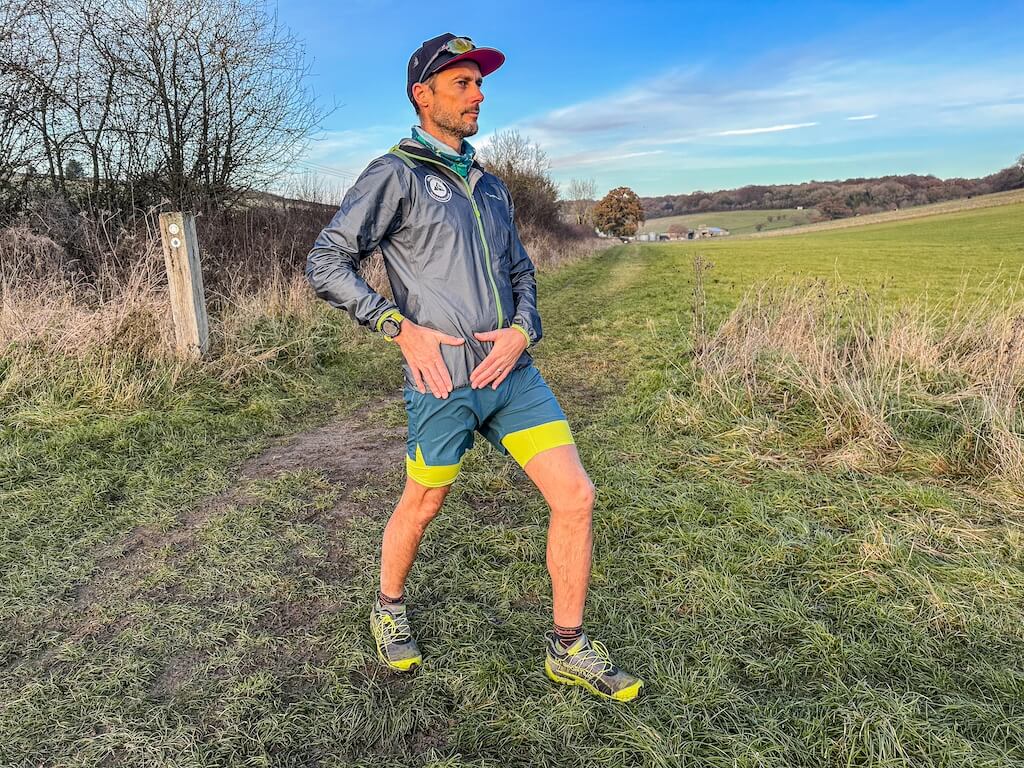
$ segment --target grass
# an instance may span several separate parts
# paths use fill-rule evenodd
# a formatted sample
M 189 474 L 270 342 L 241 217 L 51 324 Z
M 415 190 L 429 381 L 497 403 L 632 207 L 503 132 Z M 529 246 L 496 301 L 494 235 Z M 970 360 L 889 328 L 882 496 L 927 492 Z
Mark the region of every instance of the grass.
M 951 301 L 962 292 L 966 300 L 982 299 L 995 285 L 1008 289 L 1018 282 L 1024 262 L 1021 258 L 1021 218 L 1024 214 L 1024 202 L 907 221 L 901 221 L 765 239 L 724 240 L 653 245 L 684 261 L 699 253 L 715 266 L 708 278 L 710 297 L 722 312 L 736 303 L 749 287 L 769 279 L 804 281 L 821 278 L 860 288 L 886 302 L 923 299 L 938 303 Z
M 1014 190 L 911 207 L 871 214 L 860 215 L 805 225 L 795 232 L 773 230 L 761 232 L 747 233 L 752 237 L 761 238 L 864 226 L 881 223 L 909 220 L 933 216 L 943 216 L 947 214 L 1005 205 L 1014 205 L 1024 202 L 1024 190 Z
M 1019 499 L 985 487 L 984 477 L 859 470 L 819 463 L 798 449 L 807 433 L 790 421 L 775 454 L 751 450 L 748 424 L 687 417 L 702 405 L 690 334 L 695 251 L 715 265 L 703 275 L 709 332 L 724 325 L 750 286 L 767 278 L 836 278 L 887 303 L 925 295 L 937 303 L 1014 288 L 1024 242 L 1018 207 L 934 219 L 774 240 L 620 247 L 542 277 L 541 304 L 547 336 L 538 349 L 539 366 L 561 399 L 598 492 L 589 625 L 622 665 L 647 677 L 650 695 L 634 706 L 615 707 L 545 681 L 539 639 L 550 618 L 545 556 L 546 507 L 517 469 L 482 443 L 472 451 L 448 505 L 429 529 L 408 586 L 427 666 L 413 678 L 395 678 L 376 667 L 366 625 L 379 537 L 403 480 L 398 465 L 361 487 L 341 487 L 316 470 L 283 471 L 250 482 L 200 519 L 188 518 L 200 498 L 231 485 L 232 467 L 319 402 L 319 420 L 364 395 L 398 387 L 392 349 L 354 335 L 309 369 L 233 390 L 197 372 L 175 396 L 120 410 L 79 396 L 68 371 L 61 386 L 6 402 L 0 482 L 4 510 L 3 665 L 0 682 L 0 765 L 403 765 L 1014 766 L 1024 762 L 1024 540 Z M 96 579 L 141 520 L 165 537 L 133 549 L 130 578 Z M 358 504 L 359 514 L 332 518 L 342 495 Z M 393 403 L 377 418 L 401 423 L 401 403 Z
M 773 230 L 805 225 L 813 220 L 814 209 L 766 209 L 764 210 L 750 210 L 713 212 L 653 218 L 646 221 L 641 227 L 641 232 L 654 232 L 665 233 L 672 225 L 680 225 L 695 229 L 702 226 L 713 226 L 726 229 L 733 235 L 755 233 L 760 223 L 763 231 Z

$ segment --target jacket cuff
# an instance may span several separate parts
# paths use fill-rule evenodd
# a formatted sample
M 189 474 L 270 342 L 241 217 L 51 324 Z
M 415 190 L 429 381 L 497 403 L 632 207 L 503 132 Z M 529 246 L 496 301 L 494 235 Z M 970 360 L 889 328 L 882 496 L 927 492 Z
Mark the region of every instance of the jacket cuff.
M 510 327 L 514 328 L 520 331 L 524 336 L 528 342 L 527 347 L 532 346 L 534 342 L 529 332 L 525 326 L 519 322 L 513 321 Z

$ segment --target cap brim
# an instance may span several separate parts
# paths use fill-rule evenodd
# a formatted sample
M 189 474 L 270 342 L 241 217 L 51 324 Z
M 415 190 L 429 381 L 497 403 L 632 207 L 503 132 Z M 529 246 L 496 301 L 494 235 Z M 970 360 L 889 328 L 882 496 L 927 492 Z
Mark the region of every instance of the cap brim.
M 491 48 L 476 48 L 463 54 L 457 56 L 447 62 L 440 68 L 435 71 L 441 71 L 456 63 L 463 61 L 473 61 L 478 65 L 482 77 L 485 77 L 497 70 L 505 62 L 505 56 L 498 50 Z

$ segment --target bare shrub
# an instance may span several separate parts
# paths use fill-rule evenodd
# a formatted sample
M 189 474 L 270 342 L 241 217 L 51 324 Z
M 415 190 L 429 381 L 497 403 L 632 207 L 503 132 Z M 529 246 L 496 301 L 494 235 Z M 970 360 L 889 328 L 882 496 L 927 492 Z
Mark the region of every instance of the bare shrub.
M 516 221 L 519 226 L 530 225 L 538 227 L 552 226 L 559 221 L 558 198 L 558 188 L 550 177 L 550 163 L 545 153 L 538 144 L 514 130 L 499 131 L 492 136 L 490 142 L 480 150 L 480 161 L 486 166 L 487 170 L 500 178 L 508 189 L 514 203 Z
M 37 234 L 26 226 L 20 225 L 0 230 L 0 292 L 5 294 L 11 290 L 16 281 L 27 278 L 37 280 L 64 273 L 67 265 L 67 254 L 56 242 L 44 235 Z
M 518 225 L 519 234 L 524 247 L 538 271 L 545 271 L 581 260 L 592 255 L 597 251 L 616 245 L 617 243 L 595 237 L 588 228 L 568 225 L 549 226 L 540 226 L 529 224 Z
M 243 270 L 219 276 L 206 298 L 211 309 L 211 353 L 204 362 L 183 361 L 174 357 L 174 335 L 160 241 L 154 237 L 143 242 L 141 251 L 127 270 L 104 270 L 87 283 L 64 280 L 44 267 L 35 278 L 21 268 L 14 279 L 0 282 L 0 410 L 11 402 L 40 399 L 48 393 L 61 400 L 88 401 L 92 407 L 130 408 L 174 397 L 179 383 L 212 378 L 229 388 L 314 367 L 343 343 L 354 339 L 353 331 L 312 295 L 300 270 L 279 266 L 266 268 L 258 282 Z M 53 256 L 53 245 L 44 239 L 7 230 L 0 237 L 2 254 L 21 264 Z
M 910 303 L 887 308 L 860 290 L 836 288 L 822 282 L 803 286 L 766 284 L 750 291 L 695 357 L 699 395 L 707 403 L 724 405 L 735 421 L 769 420 L 800 434 L 808 445 L 824 463 L 870 467 L 896 467 L 924 451 L 932 453 L 935 471 L 1024 482 L 1024 420 L 1021 397 L 1024 386 L 1024 305 L 1014 300 L 967 303 L 961 294 L 950 306 Z

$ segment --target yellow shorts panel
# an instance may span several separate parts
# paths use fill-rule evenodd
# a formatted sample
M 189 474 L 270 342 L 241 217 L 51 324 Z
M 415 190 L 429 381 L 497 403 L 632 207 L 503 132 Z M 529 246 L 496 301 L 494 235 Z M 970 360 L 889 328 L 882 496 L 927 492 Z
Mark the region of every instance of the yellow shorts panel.
M 558 446 L 575 444 L 568 421 L 563 419 L 538 425 L 525 429 L 507 434 L 501 440 L 502 444 L 512 457 L 523 467 L 538 454 L 544 451 Z
M 446 486 L 452 484 L 456 479 L 461 467 L 461 461 L 452 465 L 428 466 L 425 462 L 419 445 L 417 444 L 415 461 L 406 455 L 406 467 L 408 476 L 421 485 L 432 488 Z

